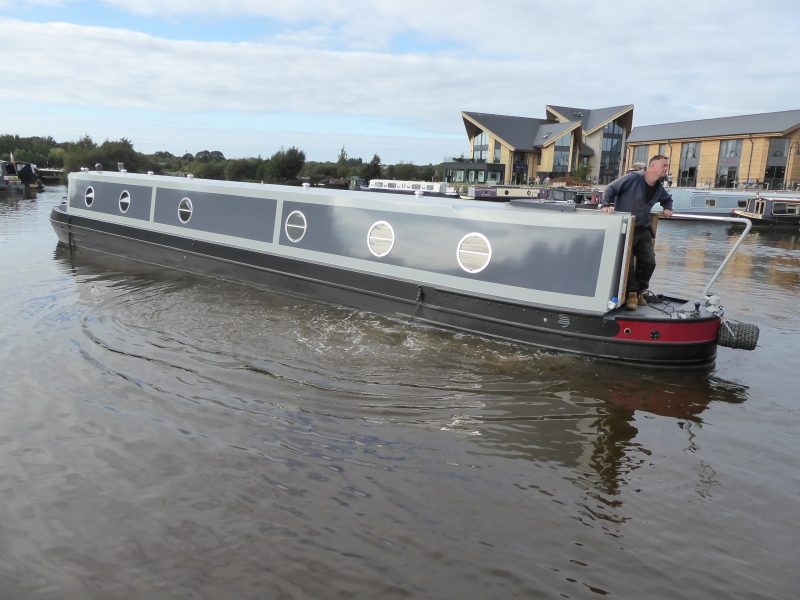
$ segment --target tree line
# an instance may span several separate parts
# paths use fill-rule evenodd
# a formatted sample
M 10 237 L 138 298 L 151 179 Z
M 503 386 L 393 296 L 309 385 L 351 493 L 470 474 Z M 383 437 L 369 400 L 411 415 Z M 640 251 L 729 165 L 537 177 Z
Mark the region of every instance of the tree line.
M 8 160 L 12 152 L 16 161 L 35 163 L 39 167 L 63 168 L 65 179 L 68 173 L 79 171 L 83 167 L 93 168 L 99 162 L 105 170 L 117 171 L 117 163 L 123 163 L 126 170 L 133 173 L 145 173 L 149 171 L 159 174 L 183 176 L 190 174 L 198 178 L 235 181 L 292 184 L 307 182 L 314 184 L 326 179 L 337 178 L 360 177 L 367 181 L 378 178 L 431 181 L 442 176 L 441 165 L 416 165 L 412 162 L 401 161 L 393 165 L 383 165 L 377 153 L 368 162 L 348 156 L 344 146 L 335 161 L 307 161 L 305 152 L 293 146 L 287 149 L 281 148 L 269 157 L 226 158 L 222 152 L 205 150 L 180 156 L 164 151 L 147 154 L 136 151 L 131 141 L 125 137 L 115 141 L 107 140 L 98 145 L 88 134 L 73 142 L 58 142 L 51 137 L 22 137 L 14 135 L 0 135 L 0 159 Z

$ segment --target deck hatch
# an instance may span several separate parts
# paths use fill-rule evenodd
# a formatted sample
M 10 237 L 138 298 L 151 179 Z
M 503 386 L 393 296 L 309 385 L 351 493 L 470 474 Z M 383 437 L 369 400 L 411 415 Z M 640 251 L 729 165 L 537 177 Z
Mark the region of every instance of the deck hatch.
M 457 260 L 462 269 L 469 273 L 477 273 L 485 269 L 488 265 L 491 259 L 492 251 L 490 242 L 484 235 L 476 232 L 472 232 L 464 236 L 458 244 L 457 255 Z
M 395 239 L 394 231 L 391 225 L 385 221 L 377 221 L 370 229 L 368 233 L 367 241 L 370 252 L 377 257 L 381 257 L 385 256 L 392 250 Z
M 193 213 L 193 207 L 192 202 L 187 196 L 180 201 L 178 209 L 178 215 L 181 222 L 185 224 L 189 221 Z
M 286 219 L 285 228 L 285 232 L 289 240 L 296 243 L 303 239 L 307 230 L 307 223 L 305 215 L 299 211 L 292 211 Z

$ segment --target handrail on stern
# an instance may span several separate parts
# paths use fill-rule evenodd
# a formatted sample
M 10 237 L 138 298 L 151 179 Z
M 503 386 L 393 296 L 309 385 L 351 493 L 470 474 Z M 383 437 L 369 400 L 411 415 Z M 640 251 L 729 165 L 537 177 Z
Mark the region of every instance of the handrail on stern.
M 721 274 L 723 270 L 737 250 L 744 239 L 751 229 L 753 224 L 749 219 L 745 219 L 733 217 L 722 217 L 679 214 L 673 213 L 672 216 L 663 218 L 670 219 L 684 219 L 706 221 L 719 221 L 740 224 L 744 223 L 745 227 L 744 231 L 729 252 L 703 291 L 703 297 L 708 297 L 711 288 Z

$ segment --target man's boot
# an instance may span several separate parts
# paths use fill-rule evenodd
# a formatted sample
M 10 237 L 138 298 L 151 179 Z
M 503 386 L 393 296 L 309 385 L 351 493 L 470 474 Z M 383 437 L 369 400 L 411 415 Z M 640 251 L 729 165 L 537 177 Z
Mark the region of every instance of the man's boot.
M 637 292 L 628 292 L 627 296 L 626 309 L 632 311 L 637 309 L 638 304 L 639 296 Z
M 646 306 L 647 302 L 644 297 L 644 292 L 640 292 L 638 295 L 638 306 Z

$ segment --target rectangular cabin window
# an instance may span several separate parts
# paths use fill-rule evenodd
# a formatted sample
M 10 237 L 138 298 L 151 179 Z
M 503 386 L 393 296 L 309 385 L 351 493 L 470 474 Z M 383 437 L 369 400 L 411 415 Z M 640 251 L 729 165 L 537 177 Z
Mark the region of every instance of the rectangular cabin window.
M 412 189 L 417 190 L 421 189 L 421 185 L 419 184 L 412 184 Z
M 715 207 L 716 205 L 716 199 L 714 198 L 706 198 L 705 201 L 705 205 L 708 207 Z
M 786 206 L 786 214 L 789 214 L 796 215 L 800 214 L 800 204 L 789 204 L 787 205 Z
M 434 188 L 434 186 L 429 184 L 429 185 L 426 186 L 426 190 L 433 190 Z
M 737 207 L 740 208 L 746 208 L 747 206 L 747 201 L 745 200 L 741 200 L 741 199 L 737 201 Z
M 373 187 L 374 187 L 378 188 L 383 187 L 383 182 L 373 182 Z
M 387 183 L 387 187 L 390 188 L 396 188 L 396 183 L 392 182 L 388 182 L 390 183 Z

